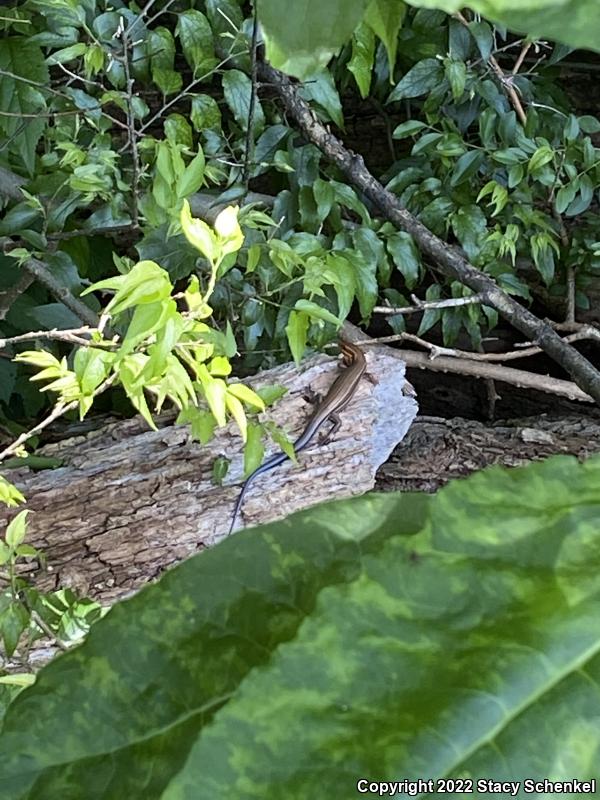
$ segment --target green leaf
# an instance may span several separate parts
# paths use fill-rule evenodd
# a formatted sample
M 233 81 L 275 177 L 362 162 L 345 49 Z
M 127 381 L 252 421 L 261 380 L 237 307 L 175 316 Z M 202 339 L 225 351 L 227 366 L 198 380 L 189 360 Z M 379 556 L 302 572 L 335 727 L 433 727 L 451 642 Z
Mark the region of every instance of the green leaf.
M 398 37 L 407 9 L 405 3 L 400 0 L 371 0 L 366 10 L 363 20 L 382 41 L 386 49 L 390 76 L 392 75 L 395 68 Z
M 177 14 L 176 34 L 180 39 L 184 55 L 196 78 L 210 72 L 218 62 L 214 52 L 213 33 L 207 18 L 203 13 L 194 9 L 190 9 Z
M 30 83 L 47 85 L 49 80 L 48 71 L 41 48 L 24 38 L 16 36 L 5 37 L 0 40 L 0 68 L 4 73 L 0 80 L 0 107 L 5 114 L 0 115 L 0 129 L 10 141 L 7 146 L 20 157 L 29 174 L 33 174 L 37 144 L 47 124 L 47 120 L 43 116 L 46 106 L 43 92 Z M 40 118 L 23 116 L 40 112 Z
M 371 29 L 362 22 L 353 34 L 352 41 L 352 55 L 347 67 L 354 76 L 362 98 L 366 98 L 369 93 L 370 86 L 375 53 L 375 37 Z
M 397 126 L 392 133 L 394 139 L 401 139 L 415 134 L 427 127 L 426 123 L 416 120 L 407 120 L 407 121 Z
M 247 432 L 247 436 L 244 449 L 244 474 L 246 477 L 261 465 L 264 457 L 263 432 L 263 426 L 252 422 L 248 424 Z
M 418 282 L 420 274 L 421 259 L 417 248 L 411 235 L 405 232 L 398 231 L 390 235 L 387 240 L 387 248 L 393 260 L 396 267 L 404 277 L 408 288 L 413 288 Z
M 585 115 L 578 118 L 579 126 L 584 133 L 590 134 L 594 134 L 600 132 L 600 120 L 596 117 L 589 115 Z
M 294 307 L 296 311 L 304 313 L 313 318 L 334 324 L 336 327 L 340 327 L 342 321 L 325 308 L 311 301 L 302 298 L 297 300 Z
M 578 194 L 570 203 L 566 211 L 566 216 L 571 217 L 581 214 L 588 209 L 593 198 L 594 186 L 588 174 L 582 174 L 576 181 L 578 188 Z
M 0 738 L 3 766 L 0 799 L 63 797 L 65 784 L 73 795 L 95 800 L 127 797 L 261 798 L 293 798 L 354 797 L 360 776 L 376 776 L 481 779 L 599 780 L 595 753 L 600 702 L 596 685 L 600 679 L 600 583 L 595 556 L 600 546 L 595 510 L 600 503 L 600 458 L 581 463 L 563 456 L 511 470 L 495 467 L 448 485 L 433 496 L 395 493 L 378 494 L 314 508 L 284 522 L 243 531 L 175 567 L 95 624 L 85 642 L 46 666 L 8 708 Z
M 433 149 L 433 146 L 442 140 L 443 134 L 436 132 L 432 132 L 422 135 L 414 145 L 411 151 L 411 155 L 417 155 L 422 152 Z
M 127 275 L 98 282 L 81 293 L 85 294 L 100 289 L 109 288 L 117 288 L 116 293 L 106 308 L 106 312 L 116 315 L 134 306 L 154 303 L 169 298 L 172 286 L 167 272 L 152 261 L 139 261 Z
M 14 601 L 4 608 L 0 608 L 0 638 L 4 644 L 4 649 L 7 657 L 11 658 L 19 643 L 20 638 L 30 624 L 30 614 L 20 601 Z M 0 787 L 0 798 L 3 789 L 4 787 Z
M 531 157 L 527 169 L 530 174 L 540 170 L 541 167 L 550 162 L 554 158 L 555 152 L 549 145 L 543 145 L 537 149 Z
M 191 434 L 193 439 L 199 441 L 203 444 L 207 444 L 213 437 L 216 424 L 214 416 L 209 412 L 190 405 L 180 411 L 176 420 L 176 424 L 189 424 L 191 428 Z
M 200 187 L 204 184 L 205 158 L 201 147 L 198 154 L 193 158 L 177 181 L 176 190 L 178 198 L 185 198 L 198 191 Z
M 247 422 L 245 412 L 242 404 L 238 398 L 233 394 L 227 391 L 225 398 L 226 407 L 236 422 L 241 434 L 243 442 L 245 442 L 247 438 Z
M 183 82 L 180 74 L 174 70 L 175 50 L 175 44 L 171 33 L 166 27 L 160 26 L 150 32 L 148 40 L 148 46 L 151 53 L 151 69 L 152 79 L 166 96 L 180 91 Z
M 76 351 L 73 365 L 81 390 L 84 395 L 90 395 L 97 389 L 107 376 L 112 362 L 114 361 L 115 355 L 109 352 L 90 347 L 88 348 L 80 348 Z M 139 308 L 148 308 L 148 306 L 143 306 Z
M 307 101 L 312 101 L 325 111 L 331 121 L 333 121 L 339 128 L 344 128 L 344 122 L 341 103 L 337 89 L 334 82 L 333 77 L 329 70 L 323 69 L 308 76 L 299 91 L 300 96 Z
M 55 51 L 46 59 L 46 63 L 51 66 L 53 65 L 66 63 L 85 54 L 87 47 L 86 43 L 80 42 L 68 47 Z
M 356 295 L 359 305 L 360 314 L 363 320 L 368 319 L 377 301 L 378 290 L 377 277 L 377 261 L 374 259 L 368 260 L 360 253 L 350 250 L 344 251 L 344 256 L 349 260 L 353 267 L 356 286 Z
M 356 283 L 354 267 L 349 260 L 339 253 L 335 252 L 328 254 L 326 258 L 326 268 L 323 274 L 324 281 L 333 285 L 336 293 L 338 304 L 338 319 L 345 319 L 350 312 L 356 293 Z
M 236 69 L 231 69 L 224 72 L 222 79 L 224 97 L 237 122 L 243 131 L 247 131 L 250 105 L 250 99 L 252 91 L 252 84 L 250 78 L 242 72 Z M 256 97 L 254 106 L 253 119 L 253 134 L 258 134 L 264 127 L 265 120 L 263 111 L 258 97 Z
M 460 242 L 468 257 L 472 260 L 476 260 L 483 246 L 487 230 L 487 223 L 486 218 L 482 210 L 475 204 L 461 207 L 452 216 L 452 228 L 456 236 Z
M 475 40 L 483 60 L 487 62 L 492 51 L 494 45 L 492 28 L 487 22 L 483 21 L 475 22 L 469 22 L 469 30 Z
M 221 486 L 229 470 L 230 460 L 223 456 L 217 456 L 214 460 L 212 466 L 212 481 L 214 485 Z
M 515 188 L 523 179 L 525 173 L 524 168 L 522 164 L 517 164 L 510 167 L 508 171 L 508 188 Z
M 306 348 L 307 334 L 309 323 L 309 316 L 305 312 L 292 310 L 289 315 L 288 322 L 285 329 L 287 340 L 293 357 L 296 364 L 299 364 Z
M 294 447 L 294 443 L 287 434 L 273 423 L 268 421 L 263 425 L 273 440 L 288 457 L 292 462 L 297 463 L 297 458 Z
M 179 167 L 184 168 L 180 156 L 181 148 L 176 145 L 182 145 L 190 151 L 193 147 L 193 135 L 191 126 L 185 117 L 180 114 L 172 113 L 166 118 L 163 125 L 166 139 L 170 144 L 171 157 L 177 174 L 179 174 Z
M 454 101 L 457 102 L 461 99 L 465 89 L 467 73 L 465 64 L 461 61 L 448 59 L 445 64 L 445 73 L 451 88 Z
M 434 58 L 427 58 L 420 61 L 411 68 L 403 77 L 390 94 L 387 102 L 395 102 L 405 98 L 412 98 L 421 96 L 437 86 L 443 78 L 443 67 L 440 61 Z
M 257 393 L 266 406 L 271 406 L 279 399 L 287 394 L 288 390 L 285 386 L 277 384 L 262 387 L 257 390 Z
M 149 260 L 158 263 L 167 271 L 172 282 L 189 276 L 195 268 L 198 256 L 198 252 L 186 239 L 182 233 L 174 236 L 169 236 L 169 226 L 167 222 L 156 228 L 150 229 L 143 239 L 135 245 L 141 260 Z
M 14 549 L 21 545 L 24 540 L 27 530 L 27 517 L 30 511 L 26 509 L 24 509 L 15 516 L 8 525 L 6 530 L 5 539 L 7 545 Z
M 317 203 L 317 213 L 320 221 L 323 222 L 330 213 L 335 197 L 335 192 L 329 181 L 318 178 L 312 186 L 314 197 Z
M 223 427 L 226 423 L 226 403 L 227 387 L 225 383 L 222 379 L 212 377 L 203 363 L 199 368 L 198 375 L 203 391 L 211 411 L 219 427 Z
M 246 385 L 242 383 L 233 383 L 228 386 L 228 393 L 236 397 L 247 404 L 252 406 L 260 411 L 265 411 L 265 404 L 261 397 L 256 392 Z
M 465 152 L 459 157 L 453 170 L 450 182 L 452 186 L 458 186 L 465 182 L 471 177 L 477 173 L 484 159 L 484 155 L 481 151 L 475 150 Z
M 211 130 L 220 131 L 221 127 L 221 113 L 218 105 L 214 98 L 204 94 L 197 94 L 192 97 L 190 117 L 195 130 L 201 132 L 205 130 Z
M 577 184 L 573 182 L 570 182 L 560 188 L 556 194 L 555 205 L 557 213 L 562 214 L 573 200 L 577 192 Z
M 329 182 L 335 193 L 335 198 L 337 202 L 356 212 L 361 218 L 363 225 L 368 225 L 370 222 L 370 216 L 365 206 L 358 198 L 353 188 L 343 183 L 331 179 Z
M 526 154 L 521 148 L 511 147 L 503 150 L 492 151 L 489 155 L 496 161 L 499 163 L 511 166 L 512 165 L 521 163 L 526 160 Z
M 182 229 L 187 240 L 201 253 L 210 261 L 214 262 L 218 254 L 218 244 L 216 235 L 208 225 L 202 220 L 192 217 L 189 202 L 185 199 L 181 212 L 180 218 Z
M 282 8 L 280 0 L 261 0 L 259 15 L 266 41 L 266 57 L 273 66 L 287 73 L 303 80 L 312 72 L 327 65 L 331 57 L 350 37 L 360 22 L 368 0 L 345 0 L 340 3 L 325 3 L 321 0 L 305 0 L 301 3 L 290 3 L 285 5 L 285 24 L 282 24 Z
M 15 507 L 20 503 L 25 502 L 25 498 L 19 490 L 5 479 L 1 474 L 0 476 L 0 502 L 10 507 Z

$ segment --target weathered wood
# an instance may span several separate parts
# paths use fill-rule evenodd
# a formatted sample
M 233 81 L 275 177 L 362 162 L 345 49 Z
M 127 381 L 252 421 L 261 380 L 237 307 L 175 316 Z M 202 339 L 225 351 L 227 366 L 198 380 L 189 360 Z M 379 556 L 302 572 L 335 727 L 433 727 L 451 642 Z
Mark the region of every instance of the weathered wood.
M 242 477 L 242 443 L 236 428 L 230 424 L 206 447 L 192 441 L 187 428 L 163 422 L 158 431 L 152 431 L 138 418 L 106 424 L 100 430 L 43 447 L 41 453 L 62 458 L 65 466 L 36 473 L 23 470 L 6 473 L 25 495 L 32 513 L 28 541 L 45 552 L 49 571 L 35 575 L 38 587 L 70 586 L 107 604 L 125 595 L 161 572 L 166 567 L 215 542 L 226 534 Z M 298 456 L 299 465 L 288 462 L 255 481 L 248 493 L 240 516 L 245 524 L 254 524 L 276 518 L 327 499 L 363 493 L 374 486 L 375 473 L 407 431 L 417 411 L 416 400 L 403 395 L 404 363 L 390 350 L 367 348 L 368 371 L 375 383 L 363 378 L 354 399 L 342 414 L 342 425 L 333 442 L 320 446 L 317 441 Z M 335 358 L 317 355 L 300 368 L 288 364 L 257 376 L 251 383 L 255 387 L 278 383 L 287 387 L 289 393 L 264 415 L 297 437 L 311 409 L 304 396 L 308 389 L 324 395 L 337 370 Z M 214 459 L 221 455 L 232 456 L 232 465 L 224 486 L 213 485 L 211 478 Z M 11 514 L 0 511 L 0 531 Z
M 377 475 L 376 489 L 389 490 L 435 492 L 452 479 L 466 476 L 488 466 L 498 464 L 509 467 L 518 466 L 557 454 L 570 454 L 582 459 L 600 451 L 600 415 L 594 409 L 585 414 L 576 414 L 561 416 L 542 415 L 510 421 L 502 421 L 492 425 L 460 418 L 449 419 L 426 417 L 417 417 L 407 435 Z

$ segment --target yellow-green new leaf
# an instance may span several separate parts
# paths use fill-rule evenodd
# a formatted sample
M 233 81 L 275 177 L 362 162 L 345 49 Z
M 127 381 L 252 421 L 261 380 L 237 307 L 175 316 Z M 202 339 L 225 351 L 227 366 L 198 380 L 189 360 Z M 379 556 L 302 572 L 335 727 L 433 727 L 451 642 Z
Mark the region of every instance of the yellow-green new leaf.
M 217 215 L 215 222 L 215 230 L 219 236 L 220 252 L 222 256 L 238 251 L 241 247 L 244 241 L 244 237 L 238 222 L 238 212 L 239 210 L 237 206 L 229 206 Z
M 45 368 L 55 366 L 60 367 L 60 363 L 56 357 L 47 351 L 41 350 L 36 350 L 32 351 L 25 351 L 18 354 L 12 360 L 16 362 L 27 363 L 38 367 Z
M 225 383 L 222 379 L 212 377 L 208 371 L 206 365 L 201 364 L 198 369 L 198 377 L 210 409 L 214 416 L 219 427 L 223 427 L 226 423 L 226 401 L 227 387 Z
M 212 263 L 216 260 L 218 253 L 218 247 L 215 235 L 207 224 L 201 220 L 192 217 L 189 202 L 185 199 L 180 216 L 180 220 L 183 232 L 188 241 Z
M 15 507 L 19 504 L 25 502 L 25 498 L 21 492 L 13 485 L 7 481 L 4 477 L 0 475 L 0 501 L 9 507 Z
M 228 392 L 236 396 L 237 398 L 246 403 L 253 406 L 262 412 L 265 408 L 265 404 L 261 397 L 249 387 L 242 383 L 237 383 L 228 385 Z
M 226 377 L 231 373 L 232 369 L 231 365 L 228 359 L 222 356 L 216 356 L 211 361 L 208 366 L 209 371 L 213 376 Z
M 17 514 L 11 521 L 8 526 L 6 531 L 5 538 L 6 544 L 13 549 L 22 543 L 25 537 L 27 528 L 27 517 L 30 511 L 26 509 L 24 509 Z
M 242 439 L 245 442 L 247 438 L 247 421 L 243 406 L 239 399 L 229 392 L 226 393 L 226 404 L 228 409 L 235 420 L 241 433 Z

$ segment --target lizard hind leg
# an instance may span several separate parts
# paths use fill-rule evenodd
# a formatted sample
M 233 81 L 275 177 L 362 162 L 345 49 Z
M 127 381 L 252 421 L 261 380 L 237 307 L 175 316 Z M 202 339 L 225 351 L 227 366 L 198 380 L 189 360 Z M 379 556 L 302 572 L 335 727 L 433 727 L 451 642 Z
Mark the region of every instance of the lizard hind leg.
M 336 413 L 334 412 L 329 415 L 328 420 L 333 423 L 331 428 L 325 435 L 320 438 L 319 443 L 320 446 L 323 446 L 329 443 L 335 435 L 339 429 L 341 425 L 341 417 Z

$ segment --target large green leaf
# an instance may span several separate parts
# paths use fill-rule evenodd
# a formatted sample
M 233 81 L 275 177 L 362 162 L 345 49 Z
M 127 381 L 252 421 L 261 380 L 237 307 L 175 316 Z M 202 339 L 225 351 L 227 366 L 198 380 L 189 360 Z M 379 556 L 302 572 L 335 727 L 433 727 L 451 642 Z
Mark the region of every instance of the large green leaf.
M 262 0 L 258 6 L 258 12 L 266 40 L 268 60 L 277 68 L 303 79 L 312 72 L 325 66 L 333 54 L 348 40 L 359 23 L 369 0 L 335 0 L 331 3 L 320 0 L 298 0 L 292 3 L 287 3 L 283 14 L 280 0 Z
M 303 79 L 312 71 L 326 65 L 328 61 L 350 37 L 360 22 L 369 0 L 305 0 L 287 5 L 285 14 L 281 14 L 281 3 L 277 0 L 260 0 L 259 15 L 266 35 L 268 59 L 279 69 Z M 453 13 L 467 7 L 514 30 L 540 37 L 551 38 L 572 46 L 600 50 L 600 4 L 595 0 L 471 0 L 466 3 L 462 0 L 406 0 L 411 6 L 438 9 Z M 385 42 L 391 58 L 393 54 L 393 42 L 386 37 Z M 389 6 L 388 13 L 393 13 L 393 6 L 387 1 L 379 6 Z M 374 3 L 370 3 L 370 19 Z M 401 0 L 396 3 L 402 9 Z M 400 20 L 401 10 L 396 15 Z
M 469 0 L 465 3 L 460 0 L 406 0 L 411 6 L 442 9 L 450 14 L 467 7 L 494 21 L 504 24 L 510 29 L 529 34 L 538 37 L 550 38 L 575 47 L 588 48 L 596 51 L 600 50 L 600 4 L 595 0 Z
M 0 129 L 11 141 L 11 149 L 18 153 L 29 173 L 33 175 L 36 146 L 48 121 L 43 114 L 46 105 L 44 95 L 40 89 L 48 83 L 48 70 L 40 47 L 19 36 L 0 39 L 0 107 L 5 114 L 0 115 Z M 39 117 L 34 116 L 39 113 Z
M 600 569 L 600 457 L 581 464 L 567 456 L 509 471 L 496 467 L 450 485 L 434 496 L 389 494 L 324 505 L 274 524 L 238 534 L 177 567 L 96 624 L 84 646 L 56 659 L 9 707 L 0 738 L 2 800 L 54 800 L 59 797 L 221 800 L 357 797 L 357 781 L 453 777 L 494 781 L 600 779 Z

